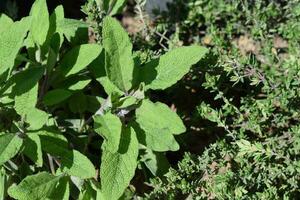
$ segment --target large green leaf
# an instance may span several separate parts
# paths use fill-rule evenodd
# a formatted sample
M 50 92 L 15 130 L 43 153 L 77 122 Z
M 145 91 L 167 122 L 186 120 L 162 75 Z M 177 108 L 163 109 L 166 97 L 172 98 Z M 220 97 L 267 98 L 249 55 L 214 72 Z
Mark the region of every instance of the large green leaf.
M 159 58 L 151 61 L 141 68 L 140 73 L 141 81 L 145 83 L 145 89 L 165 89 L 171 86 L 181 79 L 184 75 L 188 73 L 192 65 L 197 63 L 208 51 L 206 48 L 198 46 L 190 46 L 188 47 L 182 47 L 172 50 Z
M 63 58 L 60 65 L 62 73 L 67 76 L 73 74 L 77 73 L 85 68 L 94 60 L 98 57 L 102 50 L 102 47 L 97 44 L 85 44 L 76 47 L 69 51 Z
M 132 45 L 129 38 L 127 33 L 122 27 L 119 22 L 114 19 L 110 17 L 105 17 L 103 24 L 103 43 L 105 51 L 105 66 L 107 75 L 112 82 L 120 89 L 125 92 L 132 88 L 132 83 L 134 66 L 134 62 L 132 56 Z
M 8 29 L 0 33 L 0 75 L 2 74 L 9 69 L 13 69 L 15 59 L 20 49 L 23 45 L 23 41 L 29 29 L 31 21 L 31 17 L 28 17 L 24 18 L 20 21 L 14 23 L 7 28 Z
M 10 187 L 8 191 L 8 194 L 12 197 L 19 200 L 41 200 L 46 198 L 50 196 L 55 190 L 55 188 L 59 181 L 62 176 L 54 176 L 46 172 L 42 172 L 37 174 L 29 176 L 22 180 L 20 184 L 16 186 L 15 185 Z
M 101 116 L 98 115 L 94 117 L 94 123 L 95 123 L 94 127 L 96 132 L 102 136 L 106 140 L 103 147 L 113 153 L 117 152 L 119 145 L 121 136 L 122 126 L 121 120 L 115 115 L 109 112 Z
M 101 189 L 104 199 L 117 200 L 123 193 L 126 188 L 129 184 L 134 175 L 137 164 L 138 148 L 138 143 L 135 132 L 132 128 L 128 127 L 123 129 L 119 148 L 117 152 L 113 153 L 106 149 L 103 149 L 103 153 L 102 155 L 100 171 L 101 185 Z
M 136 129 L 140 142 L 144 143 L 146 146 L 155 151 L 169 151 L 167 150 L 175 151 L 179 149 L 179 146 L 174 138 L 173 134 L 178 134 L 184 132 L 185 128 L 180 118 L 165 105 L 161 103 L 157 102 L 158 103 L 153 103 L 149 100 L 145 99 L 142 103 L 140 107 L 136 111 L 136 120 L 139 125 L 141 130 Z
M 15 156 L 19 151 L 22 145 L 23 141 L 22 139 L 15 134 L 11 134 L 13 133 L 9 134 L 6 134 L 0 135 L 0 166 Z
M 86 156 L 75 150 L 69 150 L 68 147 L 67 141 L 65 140 L 63 136 L 58 133 L 54 132 L 50 132 L 49 130 L 44 130 L 39 132 L 40 140 L 41 138 L 42 147 L 43 151 L 44 151 L 54 156 L 58 157 L 61 162 L 61 167 L 62 171 L 68 173 L 69 175 L 78 177 L 83 179 L 95 177 L 96 173 L 95 169 L 93 165 L 89 159 Z
M 32 23 L 30 31 L 31 31 L 31 36 L 33 37 L 33 41 L 39 45 L 42 46 L 46 40 L 49 28 L 49 23 L 50 25 L 49 18 L 49 14 L 47 6 L 46 0 L 36 0 L 33 5 L 30 12 L 30 16 L 32 17 Z
M 35 108 L 37 101 L 38 85 L 36 84 L 32 89 L 27 92 L 15 97 L 15 105 L 14 107 L 16 111 L 24 120 L 30 124 L 30 128 L 34 130 L 34 129 L 38 129 L 42 127 L 47 121 L 48 117 L 48 114 L 36 108 Z

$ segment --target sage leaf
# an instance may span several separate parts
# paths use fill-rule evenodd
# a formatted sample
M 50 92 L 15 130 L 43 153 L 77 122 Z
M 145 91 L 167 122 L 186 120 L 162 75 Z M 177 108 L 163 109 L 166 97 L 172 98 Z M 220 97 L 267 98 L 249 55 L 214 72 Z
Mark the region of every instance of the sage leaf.
M 183 76 L 189 72 L 191 66 L 197 63 L 208 51 L 206 48 L 199 46 L 189 46 L 187 47 L 182 47 L 172 50 L 164 55 L 156 59 L 152 60 L 140 69 L 140 75 L 142 80 L 145 84 L 145 89 L 161 90 L 170 87 L 183 77 Z
M 11 25 L 4 31 L 0 33 L 0 75 L 2 74 L 9 69 L 11 70 L 13 68 L 15 59 L 20 49 L 23 45 L 23 42 L 26 35 L 30 27 L 31 19 L 30 17 L 26 17 L 21 20 L 22 21 L 15 22 Z
M 13 23 L 13 20 L 11 18 L 4 14 L 0 14 L 0 28 L 1 26 L 0 31 L 0 33 L 7 30 Z
M 2 135 L 0 135 L 0 166 L 15 156 L 19 151 L 23 143 L 23 140 L 15 134 L 11 133 L 7 134 L 6 133 Z
M 137 165 L 138 147 L 138 143 L 135 132 L 132 127 L 128 127 L 123 129 L 121 137 L 120 145 L 118 151 L 114 153 L 107 149 L 103 149 L 103 154 L 102 154 L 100 171 L 101 185 L 101 191 L 104 199 L 108 199 L 115 200 L 119 199 L 135 174 L 135 170 Z
M 42 46 L 46 40 L 49 28 L 49 23 L 50 25 L 49 18 L 49 14 L 47 6 L 46 0 L 36 0 L 33 5 L 30 12 L 30 16 L 32 17 L 32 24 L 30 30 L 32 38 L 33 36 L 33 41 L 39 45 Z
M 59 181 L 62 176 L 55 176 L 50 174 L 46 172 L 42 172 L 37 174 L 29 176 L 22 180 L 21 183 L 16 186 L 11 186 L 8 190 L 8 194 L 12 197 L 19 200 L 39 200 L 44 199 L 51 195 Z
M 66 53 L 61 62 L 60 68 L 62 72 L 65 76 L 71 75 L 77 73 L 85 68 L 94 60 L 98 57 L 102 50 L 101 46 L 97 44 L 85 44 L 73 48 L 73 49 Z
M 106 147 L 103 147 L 111 152 L 117 152 L 119 145 L 121 136 L 122 126 L 121 120 L 115 115 L 109 112 L 103 115 L 96 115 L 94 118 L 94 123 L 95 131 L 100 135 L 106 140 L 104 144 L 105 146 Z
M 132 88 L 132 83 L 134 66 L 134 62 L 132 56 L 132 45 L 130 41 L 129 37 L 125 30 L 122 27 L 119 22 L 114 19 L 110 17 L 106 17 L 103 22 L 103 44 L 105 51 L 105 67 L 107 75 L 114 85 L 115 84 L 121 91 L 125 92 Z
M 178 134 L 186 130 L 185 129 L 179 117 L 175 117 L 176 113 L 172 113 L 167 106 L 161 103 L 153 103 L 148 99 L 143 100 L 141 105 L 136 111 L 136 121 L 140 128 L 136 127 L 137 134 L 140 142 L 145 144 L 146 146 L 155 151 L 175 151 L 179 149 L 179 146 L 172 134 L 177 133 Z M 170 113 L 170 118 L 168 117 L 166 118 L 164 117 Z M 177 122 L 180 124 L 174 124 Z M 174 122 L 171 120 L 175 120 Z
M 43 157 L 42 153 L 41 142 L 39 137 L 37 133 L 33 132 L 35 133 L 31 133 L 27 134 L 27 136 L 24 141 L 24 145 L 25 147 L 23 151 L 25 155 L 29 157 L 33 162 L 35 162 L 38 167 L 42 167 L 43 163 Z
M 67 142 L 65 138 L 60 134 L 56 132 L 51 132 L 48 130 L 43 130 L 39 132 L 39 134 L 42 145 L 42 150 L 52 155 L 52 156 L 56 156 L 61 162 L 61 167 L 62 171 L 72 176 L 75 176 L 84 179 L 95 177 L 96 173 L 94 166 L 88 158 L 77 150 L 69 150 Z

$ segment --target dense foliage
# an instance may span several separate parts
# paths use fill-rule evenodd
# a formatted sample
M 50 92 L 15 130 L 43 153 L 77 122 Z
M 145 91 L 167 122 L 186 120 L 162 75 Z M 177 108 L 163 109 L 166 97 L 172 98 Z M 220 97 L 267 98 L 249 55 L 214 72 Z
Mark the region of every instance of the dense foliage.
M 154 10 L 150 16 L 145 10 L 147 0 L 87 0 L 81 9 L 87 18 L 80 20 L 66 18 L 66 9 L 59 5 L 51 14 L 45 0 L 35 0 L 28 17 L 21 18 L 15 8 L 21 9 L 16 2 L 12 4 L 6 3 L 8 15 L 0 14 L 0 199 L 79 199 L 83 200 L 96 199 L 237 199 L 297 199 L 300 195 L 300 108 L 300 0 L 284 1 L 176 0 L 168 4 L 168 11 Z
M 119 199 L 135 174 L 140 146 L 149 153 L 154 152 L 177 151 L 180 147 L 173 136 L 185 132 L 186 128 L 179 116 L 166 105 L 159 102 L 152 102 L 146 95 L 146 90 L 163 90 L 173 85 L 187 73 L 192 65 L 196 63 L 207 53 L 207 49 L 196 45 L 178 48 L 146 63 L 141 62 L 138 55 L 133 54 L 130 38 L 117 20 L 109 16 L 117 12 L 125 3 L 104 1 L 101 7 L 106 15 L 101 22 L 101 39 L 97 44 L 88 42 L 88 24 L 82 21 L 64 18 L 63 6 L 58 6 L 50 16 L 45 0 L 35 0 L 29 16 L 15 22 L 5 15 L 1 15 L 0 49 L 1 101 L 0 157 L 1 175 L 1 198 L 11 197 L 17 199 L 77 199 Z

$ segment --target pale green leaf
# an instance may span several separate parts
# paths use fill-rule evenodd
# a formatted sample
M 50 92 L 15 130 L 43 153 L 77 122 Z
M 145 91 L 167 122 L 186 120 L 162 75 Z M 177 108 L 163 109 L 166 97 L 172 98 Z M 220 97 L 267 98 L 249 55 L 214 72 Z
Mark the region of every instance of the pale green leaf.
M 51 106 L 59 103 L 69 98 L 72 94 L 73 93 L 69 91 L 64 89 L 55 89 L 46 93 L 44 97 L 43 101 L 46 106 Z
M 7 29 L 7 30 L 0 33 L 0 75 L 2 74 L 9 69 L 11 70 L 13 68 L 15 59 L 21 47 L 23 46 L 23 42 L 27 32 L 28 32 L 30 26 L 31 20 L 29 17 L 25 17 L 27 18 L 24 18 L 20 21 L 14 23 L 10 26 Z
M 151 89 L 155 90 L 160 89 L 165 89 L 171 86 L 181 79 L 184 75 L 188 73 L 192 65 L 196 64 L 199 60 L 203 58 L 208 51 L 206 48 L 198 46 L 191 46 L 187 47 L 182 47 L 172 50 L 159 58 L 155 59 L 151 61 L 141 68 L 140 73 L 141 81 L 145 83 L 145 89 Z
M 30 13 L 30 15 L 32 18 L 32 23 L 30 31 L 31 31 L 31 36 L 33 37 L 33 41 L 39 45 L 42 46 L 46 40 L 49 28 L 49 23 L 50 25 L 49 18 L 49 14 L 47 6 L 46 0 L 36 0 L 32 6 Z
M 140 107 L 136 111 L 136 120 L 142 130 L 135 129 L 138 131 L 138 136 L 139 140 L 152 150 L 157 151 L 169 151 L 167 150 L 175 151 L 179 149 L 179 146 L 171 132 L 175 130 L 177 134 L 178 133 L 185 130 L 179 117 L 175 117 L 176 113 L 172 113 L 167 106 L 161 103 L 152 103 L 150 100 L 144 99 Z M 170 118 L 166 115 L 170 114 Z M 174 124 L 177 122 L 180 124 Z
M 30 125 L 29 130 L 36 130 L 42 128 L 48 121 L 48 114 L 45 112 L 36 108 L 32 108 L 31 112 L 26 115 L 26 123 L 27 121 Z
M 19 151 L 22 145 L 23 141 L 22 139 L 15 134 L 11 134 L 13 133 L 9 134 L 6 134 L 0 135 L 0 166 L 15 156 Z
M 29 133 L 25 139 L 24 141 L 24 145 L 25 147 L 23 151 L 25 155 L 29 157 L 33 162 L 35 162 L 38 167 L 42 167 L 43 163 L 42 151 L 41 146 L 41 142 L 39 137 L 37 133 Z
M 106 140 L 104 144 L 104 148 L 114 153 L 118 150 L 119 145 L 121 136 L 122 126 L 121 120 L 115 115 L 109 112 L 105 114 L 100 116 L 101 115 L 96 115 L 94 118 L 94 125 L 95 131 L 99 134 Z
M 8 194 L 12 197 L 19 200 L 41 200 L 46 198 L 51 195 L 51 193 L 55 191 L 55 188 L 59 181 L 62 176 L 54 176 L 46 172 L 42 172 L 37 174 L 29 176 L 22 180 L 21 183 L 16 186 L 11 186 L 8 190 Z
M 113 153 L 106 149 L 103 149 L 103 154 L 102 154 L 100 171 L 101 185 L 101 189 L 104 199 L 117 200 L 123 193 L 126 188 L 129 184 L 135 173 L 136 165 L 137 167 L 138 145 L 136 135 L 133 129 L 129 127 L 123 129 L 119 148 L 117 152 Z
M 77 73 L 85 68 L 94 60 L 98 57 L 102 50 L 102 47 L 97 44 L 85 44 L 76 47 L 69 51 L 62 59 L 60 67 L 63 74 L 67 76 L 73 74 Z
M 0 14 L 0 33 L 4 31 L 8 31 L 6 30 L 13 24 L 13 20 L 11 18 L 4 14 Z
M 132 56 L 132 45 L 130 41 L 129 37 L 126 31 L 122 27 L 119 22 L 114 19 L 110 17 L 105 17 L 103 24 L 103 43 L 105 51 L 105 66 L 107 75 L 112 82 L 121 90 L 125 92 L 132 88 L 132 83 L 134 66 L 134 62 Z
M 36 108 L 35 108 L 37 101 L 38 85 L 36 84 L 32 89 L 27 92 L 15 97 L 15 105 L 14 107 L 16 111 L 24 120 L 30 124 L 30 128 L 34 130 L 34 129 L 38 129 L 40 128 L 47 122 L 48 114 Z

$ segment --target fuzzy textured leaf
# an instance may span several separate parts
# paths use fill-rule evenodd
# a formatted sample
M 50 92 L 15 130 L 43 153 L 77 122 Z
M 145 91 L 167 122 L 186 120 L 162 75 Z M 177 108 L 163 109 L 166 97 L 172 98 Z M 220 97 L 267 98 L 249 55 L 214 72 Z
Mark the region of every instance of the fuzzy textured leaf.
M 7 30 L 13 23 L 13 20 L 11 18 L 4 14 L 0 14 L 0 33 Z
M 82 70 L 87 67 L 90 63 L 98 57 L 102 50 L 102 47 L 97 44 L 86 44 L 75 47 L 67 53 L 66 54 L 63 58 L 60 65 L 62 73 L 66 76 L 74 74 Z
M 169 151 L 167 150 L 175 151 L 179 149 L 179 146 L 171 132 L 175 130 L 176 133 L 183 132 L 185 129 L 179 117 L 173 117 L 177 114 L 171 112 L 167 106 L 161 103 L 157 102 L 158 103 L 153 103 L 149 100 L 143 100 L 142 104 L 136 111 L 136 120 L 140 127 L 144 131 L 138 131 L 138 136 L 139 140 L 152 150 L 157 151 Z M 170 119 L 169 117 L 165 118 L 166 114 L 171 114 Z M 174 124 L 176 122 L 180 122 L 180 124 Z M 172 121 L 175 119 L 175 122 Z
M 31 21 L 31 17 L 28 17 L 24 18 L 20 21 L 14 23 L 6 30 L 2 32 L 0 32 L 0 75 L 4 73 L 6 70 L 10 69 L 14 66 L 14 62 L 19 50 L 23 45 L 23 42 L 26 35 L 29 29 Z
M 29 133 L 24 141 L 24 145 L 25 147 L 23 151 L 25 155 L 29 157 L 33 162 L 35 162 L 38 167 L 42 167 L 43 163 L 43 157 L 42 153 L 41 142 L 39 137 L 37 133 Z
M 103 43 L 105 51 L 105 66 L 107 75 L 112 82 L 121 90 L 125 92 L 132 88 L 132 83 L 134 66 L 134 62 L 132 56 L 132 45 L 130 41 L 129 37 L 125 30 L 122 27 L 119 22 L 114 19 L 110 17 L 105 17 L 103 24 Z
M 95 169 L 93 165 L 89 159 L 87 157 L 76 150 L 70 150 L 68 149 L 68 145 L 65 139 L 58 133 L 54 133 L 44 130 L 39 132 L 40 137 L 41 139 L 42 147 L 43 151 L 44 151 L 54 156 L 56 156 L 60 158 L 61 162 L 61 167 L 62 171 L 67 173 L 70 175 L 78 177 L 83 179 L 90 178 L 94 177 L 96 173 Z
M 30 16 L 32 17 L 32 24 L 30 29 L 31 33 L 32 38 L 33 36 L 33 41 L 42 46 L 44 43 L 46 41 L 49 28 L 49 23 L 50 25 L 49 18 L 49 14 L 47 6 L 46 0 L 36 0 L 33 5 L 30 12 Z
M 140 73 L 141 78 L 143 83 L 145 81 L 145 89 L 151 89 L 155 90 L 160 89 L 160 90 L 165 89 L 171 86 L 181 79 L 184 75 L 188 73 L 192 65 L 197 63 L 208 51 L 206 48 L 198 46 L 190 46 L 186 47 L 182 47 L 172 50 L 159 58 L 153 60 L 149 62 L 141 68 Z
M 103 149 L 102 160 L 100 169 L 101 169 L 100 173 L 101 181 L 101 188 L 102 194 L 105 199 L 117 200 L 123 193 L 126 188 L 129 184 L 134 175 L 137 164 L 138 148 L 138 143 L 135 132 L 132 128 L 128 127 L 123 129 L 119 148 L 117 153 L 113 153 L 106 149 Z
M 24 141 L 15 134 L 9 133 L 11 134 L 6 134 L 0 135 L 0 166 L 15 156 L 19 151 Z
M 59 181 L 62 176 L 54 176 L 46 172 L 42 172 L 37 174 L 29 176 L 22 180 L 20 184 L 16 186 L 11 186 L 8 191 L 8 194 L 12 197 L 19 200 L 39 200 L 44 199 L 51 195 L 52 192 L 54 192 L 55 188 Z
M 95 127 L 95 131 L 105 139 L 104 148 L 108 150 L 113 153 L 117 152 L 119 145 L 121 136 L 122 128 L 122 124 L 120 118 L 115 115 L 109 112 L 101 116 L 97 114 L 94 118 Z

